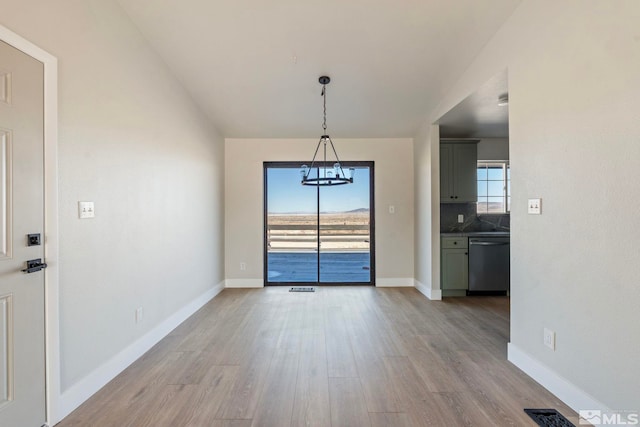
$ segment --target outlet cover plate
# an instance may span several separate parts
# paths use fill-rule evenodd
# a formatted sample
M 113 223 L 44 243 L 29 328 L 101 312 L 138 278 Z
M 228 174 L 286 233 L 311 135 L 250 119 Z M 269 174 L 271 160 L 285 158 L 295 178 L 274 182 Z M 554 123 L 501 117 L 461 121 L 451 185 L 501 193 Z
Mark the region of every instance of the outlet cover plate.
M 535 199 L 528 199 L 528 214 L 540 215 L 541 213 L 541 200 L 542 199 L 539 198 Z
M 86 219 L 93 218 L 95 217 L 95 213 L 94 202 L 88 201 L 79 201 L 78 204 L 78 210 L 79 218 L 82 219 Z

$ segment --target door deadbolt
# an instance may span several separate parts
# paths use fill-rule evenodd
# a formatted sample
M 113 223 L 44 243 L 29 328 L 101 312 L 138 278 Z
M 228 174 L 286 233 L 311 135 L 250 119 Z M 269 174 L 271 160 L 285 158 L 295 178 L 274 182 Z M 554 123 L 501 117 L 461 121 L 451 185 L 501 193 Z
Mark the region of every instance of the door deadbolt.
M 35 233 L 37 234 L 28 234 L 27 236 L 27 240 L 28 246 L 37 246 L 41 245 L 41 237 L 40 233 Z

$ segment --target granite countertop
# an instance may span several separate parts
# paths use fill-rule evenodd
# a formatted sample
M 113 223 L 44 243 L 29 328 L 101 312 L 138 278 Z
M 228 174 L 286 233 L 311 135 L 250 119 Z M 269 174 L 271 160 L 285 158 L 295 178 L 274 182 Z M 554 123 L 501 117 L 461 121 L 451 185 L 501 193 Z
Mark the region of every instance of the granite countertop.
M 510 237 L 510 232 L 506 231 L 497 231 L 495 232 L 485 231 L 483 232 L 449 232 L 441 233 L 441 237 Z

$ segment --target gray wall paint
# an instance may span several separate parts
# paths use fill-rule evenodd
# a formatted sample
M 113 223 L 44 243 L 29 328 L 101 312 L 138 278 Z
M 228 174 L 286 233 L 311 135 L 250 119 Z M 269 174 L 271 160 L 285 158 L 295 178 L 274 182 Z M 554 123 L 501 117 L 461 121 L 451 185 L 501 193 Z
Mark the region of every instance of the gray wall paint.
M 640 298 L 636 264 L 640 256 L 638 241 L 640 226 L 635 217 L 640 207 L 639 165 L 640 161 L 640 96 L 640 56 L 638 52 L 640 36 L 640 4 L 636 1 L 570 1 L 526 0 L 480 54 L 441 103 L 441 108 L 430 115 L 429 122 L 433 122 L 491 77 L 505 68 L 509 70 L 510 118 L 510 155 L 513 199 L 511 236 L 512 296 L 511 342 L 528 355 L 612 409 L 639 409 L 640 374 L 636 361 L 640 359 L 640 334 L 637 327 L 637 314 Z M 543 215 L 526 215 L 526 200 L 533 197 L 543 197 Z M 555 352 L 543 346 L 543 327 L 557 331 L 557 347 Z M 420 162 L 415 174 L 424 174 L 428 166 Z M 433 145 L 433 139 L 423 138 L 415 144 Z M 416 204 L 421 204 L 426 196 L 417 193 Z
M 222 140 L 115 3 L 110 1 L 86 1 L 2 0 L 0 4 L 0 22 L 59 58 L 59 186 L 61 382 L 64 391 L 191 301 L 224 280 L 223 253 L 223 177 L 224 146 Z M 77 203 L 80 199 L 95 201 L 96 219 L 77 220 Z M 135 308 L 144 307 L 144 322 L 135 324 Z
M 482 138 L 477 145 L 477 152 L 478 160 L 509 160 L 509 138 Z

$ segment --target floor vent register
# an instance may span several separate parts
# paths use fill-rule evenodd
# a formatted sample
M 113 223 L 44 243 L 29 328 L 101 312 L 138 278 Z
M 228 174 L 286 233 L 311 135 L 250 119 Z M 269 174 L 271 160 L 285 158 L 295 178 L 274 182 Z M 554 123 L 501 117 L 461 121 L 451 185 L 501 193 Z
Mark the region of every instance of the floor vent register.
M 572 423 L 555 409 L 524 409 L 525 413 L 527 413 L 539 426 L 544 427 L 574 427 L 576 426 Z
M 313 287 L 294 287 L 290 288 L 289 292 L 315 292 L 315 288 Z

